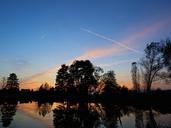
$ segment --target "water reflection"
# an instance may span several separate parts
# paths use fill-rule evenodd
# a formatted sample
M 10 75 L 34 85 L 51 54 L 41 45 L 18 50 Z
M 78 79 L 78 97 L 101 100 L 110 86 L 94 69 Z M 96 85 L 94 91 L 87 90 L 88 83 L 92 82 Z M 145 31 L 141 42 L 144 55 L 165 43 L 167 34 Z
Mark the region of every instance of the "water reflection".
M 11 123 L 16 112 L 16 109 L 17 103 L 3 103 L 5 104 L 1 104 L 0 108 L 1 112 L 1 119 L 3 127 L 8 127 Z
M 143 111 L 138 109 L 135 109 L 135 128 L 144 128 L 143 114 Z
M 21 104 L 17 103 L 4 103 L 0 104 L 0 127 L 10 127 L 14 128 L 23 127 L 49 127 L 54 128 L 52 127 L 59 128 L 126 128 L 167 128 L 171 127 L 171 111 L 165 111 L 171 109 L 165 109 L 164 114 L 162 109 L 146 108 L 141 107 L 141 108 L 134 107 L 130 106 L 120 106 L 111 104 L 91 103 L 71 103 L 67 102 L 61 103 L 35 103 L 37 102 Z
M 69 104 L 67 102 L 65 106 L 65 104 L 62 106 L 57 106 L 57 108 L 53 110 L 54 114 L 53 113 L 54 121 L 53 119 L 55 128 L 72 128 L 70 127 L 77 128 L 92 128 L 96 122 L 100 119 L 100 115 L 98 111 L 94 109 L 95 108 L 91 106 L 91 104 L 84 103 L 76 104 Z
M 39 115 L 44 117 L 49 113 L 51 112 L 52 107 L 53 103 L 40 103 L 39 101 L 38 106 L 38 111 Z
M 146 128 L 158 128 L 157 124 L 154 117 L 154 112 L 153 114 L 152 110 L 151 108 L 147 114 L 147 121 Z

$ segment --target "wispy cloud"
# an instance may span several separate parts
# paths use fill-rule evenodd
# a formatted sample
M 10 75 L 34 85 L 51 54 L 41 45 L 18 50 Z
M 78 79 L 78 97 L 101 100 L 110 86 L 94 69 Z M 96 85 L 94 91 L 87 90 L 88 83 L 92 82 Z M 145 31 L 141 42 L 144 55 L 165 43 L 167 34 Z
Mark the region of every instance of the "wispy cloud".
M 39 86 L 44 83 L 47 82 L 51 85 L 54 85 L 55 83 L 55 77 L 56 73 L 60 67 L 62 65 L 58 65 L 58 64 L 54 66 L 53 66 L 50 68 L 41 72 L 34 74 L 33 75 L 28 77 L 29 78 L 26 78 L 21 81 L 20 82 L 20 86 L 21 84 L 22 88 L 27 88 L 38 89 Z M 73 60 L 71 60 L 69 61 L 64 64 L 69 65 L 71 64 Z
M 93 31 L 85 28 L 82 28 L 80 29 L 88 33 L 100 38 L 110 42 L 113 43 L 114 43 L 124 48 L 137 53 L 143 53 L 139 51 L 130 47 L 129 47 L 123 43 L 120 42 L 115 40 L 103 35 Z
M 145 37 L 153 34 L 161 30 L 161 29 L 169 24 L 171 20 L 171 18 L 167 18 L 167 19 L 159 21 L 148 26 L 131 34 L 130 34 L 126 37 L 120 41 L 119 42 L 112 39 L 96 32 L 92 31 L 88 29 L 81 28 L 81 30 L 88 33 L 101 39 L 103 39 L 111 43 L 112 43 L 110 47 L 106 47 L 91 49 L 87 51 L 78 57 L 76 58 L 79 59 L 89 59 L 102 57 L 109 56 L 115 54 L 115 55 L 119 53 L 119 54 L 122 53 L 129 51 L 132 51 L 136 53 L 142 54 L 142 52 L 128 46 L 134 46 L 134 44 L 137 44 L 138 40 L 139 40 Z M 116 44 L 118 45 L 115 45 Z
M 13 66 L 16 70 L 22 70 L 29 67 L 30 66 L 30 62 L 28 60 L 24 59 L 17 59 L 12 62 Z
M 144 37 L 148 36 L 155 33 L 159 31 L 164 27 L 170 23 L 170 18 L 163 20 L 152 24 L 139 31 L 137 31 L 134 33 L 130 34 L 125 38 L 120 41 L 116 41 L 110 38 L 96 32 L 94 32 L 88 29 L 82 28 L 82 31 L 86 32 L 101 39 L 103 39 L 109 42 L 111 42 L 111 46 L 107 47 L 102 47 L 88 50 L 81 55 L 76 57 L 68 62 L 68 64 L 72 62 L 74 60 L 89 59 L 93 59 L 103 57 L 120 54 L 126 53 L 129 51 L 131 51 L 136 53 L 140 53 L 142 52 L 128 46 L 134 46 L 138 41 Z M 49 69 L 46 69 L 48 70 L 36 74 L 21 82 L 23 88 L 32 88 L 32 87 L 36 88 L 41 85 L 39 84 L 38 83 L 43 81 L 44 80 L 45 80 L 51 84 L 54 85 L 55 79 L 55 75 L 57 71 L 60 66 L 58 65 L 56 65 Z M 125 63 L 129 62 L 131 60 L 124 60 L 120 61 L 114 62 L 110 64 L 101 64 L 101 66 L 111 66 L 116 64 Z M 124 80 L 120 80 L 118 81 L 122 81 Z
M 86 52 L 79 56 L 74 59 L 78 60 L 93 59 L 103 57 L 109 56 L 115 54 L 115 55 L 117 54 L 126 51 L 120 46 L 114 46 L 112 45 L 107 47 L 103 47 L 87 50 Z

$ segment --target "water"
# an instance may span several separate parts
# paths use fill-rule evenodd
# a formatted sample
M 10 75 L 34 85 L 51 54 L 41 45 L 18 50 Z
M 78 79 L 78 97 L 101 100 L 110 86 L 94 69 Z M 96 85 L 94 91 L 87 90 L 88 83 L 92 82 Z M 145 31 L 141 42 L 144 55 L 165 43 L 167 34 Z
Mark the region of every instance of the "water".
M 69 103 L 41 103 L 33 102 L 31 103 L 4 103 L 0 104 L 0 128 L 8 127 L 11 128 L 171 128 L 171 112 L 167 109 L 162 109 L 164 110 L 148 107 L 148 108 L 127 106 L 105 105 L 98 103 L 79 104 L 77 103 L 73 104 Z

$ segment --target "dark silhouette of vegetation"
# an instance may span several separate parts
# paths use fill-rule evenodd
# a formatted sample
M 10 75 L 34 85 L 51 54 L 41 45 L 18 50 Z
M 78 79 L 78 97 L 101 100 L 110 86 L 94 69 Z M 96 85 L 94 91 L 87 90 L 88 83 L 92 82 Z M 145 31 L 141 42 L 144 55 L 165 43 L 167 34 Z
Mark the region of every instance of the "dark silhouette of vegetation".
M 3 127 L 9 127 L 11 123 L 16 112 L 16 107 L 17 103 L 2 103 L 4 104 L 0 105 L 0 110 L 2 115 L 1 118 L 2 123 Z
M 67 65 L 63 64 L 59 70 L 57 71 L 55 88 L 51 86 L 47 83 L 41 85 L 38 90 L 24 89 L 19 90 L 19 80 L 15 73 L 10 74 L 7 79 L 3 78 L 1 83 L 2 87 L 0 91 L 0 98 L 2 118 L 3 126 L 8 127 L 14 116 L 16 111 L 16 104 L 12 105 L 6 103 L 7 101 L 11 101 L 23 103 L 26 103 L 34 101 L 38 101 L 38 111 L 39 115 L 45 117 L 51 111 L 53 102 L 63 102 L 66 104 L 57 107 L 54 111 L 54 125 L 57 127 L 80 127 L 84 128 L 101 127 L 116 128 L 120 125 L 122 128 L 122 122 L 121 117 L 126 114 L 129 114 L 132 110 L 125 108 L 117 107 L 120 106 L 130 105 L 139 106 L 145 106 L 146 109 L 151 110 L 148 108 L 159 108 L 160 112 L 165 112 L 164 108 L 170 107 L 170 103 L 163 99 L 167 99 L 171 98 L 171 90 L 151 90 L 152 83 L 157 80 L 166 79 L 171 78 L 171 56 L 170 52 L 171 46 L 170 39 L 162 42 L 153 42 L 147 45 L 145 52 L 145 56 L 141 59 L 140 63 L 142 74 L 146 88 L 148 93 L 140 91 L 139 69 L 136 62 L 132 63 L 132 79 L 134 88 L 132 91 L 122 84 L 122 86 L 117 83 L 115 72 L 111 70 L 104 73 L 102 68 L 94 66 L 89 60 L 78 60 L 74 61 L 71 65 Z M 158 127 L 159 125 L 155 123 L 152 111 L 149 114 L 148 123 L 144 124 L 143 120 L 143 116 L 141 111 L 135 111 L 135 127 L 139 128 L 144 127 Z M 99 102 L 101 105 L 100 107 Z
M 119 106 L 112 104 L 86 103 L 82 104 L 76 103 L 72 103 L 68 102 L 70 103 L 65 103 L 57 106 L 53 111 L 53 122 L 55 127 L 58 128 L 68 128 L 72 127 L 77 128 L 97 128 L 101 127 L 108 128 L 113 128 L 124 127 L 122 117 L 127 116 L 131 116 L 131 114 L 135 114 L 135 127 L 138 128 L 158 128 L 159 126 L 163 127 L 167 127 L 163 124 L 160 124 L 155 120 L 155 116 L 153 111 L 157 111 L 157 112 L 160 116 L 160 112 L 159 110 L 155 110 L 155 108 L 152 109 L 149 105 L 149 107 L 145 106 L 125 106 L 119 105 Z
M 117 119 L 120 118 L 121 114 L 119 109 L 115 109 L 115 107 L 103 106 L 105 107 L 100 106 L 97 104 L 89 103 L 91 104 L 86 103 L 82 104 L 83 103 L 75 105 L 69 104 L 67 105 L 70 105 L 66 107 L 62 105 L 57 107 L 53 112 L 54 112 L 54 124 L 56 128 L 61 128 L 63 127 L 68 128 L 72 127 L 77 128 L 93 128 L 104 127 L 113 128 L 117 128 Z
M 37 107 L 38 112 L 40 116 L 44 117 L 49 113 L 53 111 L 53 121 L 54 127 L 59 128 L 92 128 L 100 128 L 98 127 L 112 128 L 125 127 L 124 117 L 127 117 L 134 118 L 135 115 L 135 127 L 138 128 L 159 128 L 168 127 L 167 124 L 162 124 L 156 120 L 156 117 L 161 114 L 171 114 L 170 105 L 163 106 L 163 105 L 152 106 L 147 104 L 137 105 L 121 105 L 123 104 L 116 105 L 115 102 L 105 103 L 106 102 L 101 103 L 97 102 L 92 103 L 80 102 L 82 103 L 66 102 L 61 102 L 57 104 L 55 109 L 52 110 L 52 107 L 53 103 L 47 102 L 38 102 Z M 12 121 L 13 120 L 17 110 L 17 106 L 18 106 L 23 103 L 11 102 L 7 102 L 3 103 L 0 103 L 0 118 L 2 123 L 2 127 L 12 127 L 10 125 Z
M 159 72 L 163 67 L 163 61 L 161 51 L 160 43 L 156 42 L 151 42 L 153 43 L 148 44 L 145 50 L 144 49 L 145 53 L 145 57 L 141 59 L 140 63 L 142 70 L 144 81 L 145 87 L 146 85 L 146 90 L 149 91 L 151 90 L 151 86 L 153 82 L 154 81 L 160 79 L 158 78 L 157 77 L 160 72 Z
M 18 91 L 19 89 L 19 82 L 16 74 L 15 73 L 11 73 L 7 79 L 6 85 L 4 89 L 9 90 L 13 90 Z
M 145 51 L 145 56 L 141 59 L 140 63 L 142 71 L 142 76 L 144 79 L 144 83 L 148 92 L 151 90 L 152 83 L 159 80 L 168 78 L 170 76 L 169 72 L 170 71 L 166 69 L 170 69 L 170 60 L 171 62 L 170 55 L 170 47 L 171 43 L 170 40 L 166 40 L 166 41 L 157 42 L 153 42 L 147 45 L 144 51 Z
M 147 115 L 147 122 L 146 127 L 149 128 L 158 128 L 158 126 L 154 117 L 154 115 L 152 111 L 152 109 L 150 109 Z
M 113 94 L 118 91 L 119 91 L 119 85 L 117 84 L 114 71 L 108 71 L 108 72 L 103 74 L 101 78 L 101 83 L 105 85 L 104 86 L 102 90 L 102 93 L 105 95 L 109 95 Z
M 144 128 L 144 124 L 143 115 L 143 111 L 138 109 L 135 109 L 135 128 Z
M 132 77 L 133 89 L 138 92 L 140 91 L 140 79 L 139 70 L 137 66 L 137 64 L 138 63 L 134 62 L 132 64 L 131 74 L 132 72 Z
M 97 81 L 93 73 L 95 72 L 94 68 L 91 62 L 88 60 L 82 61 L 82 60 L 80 61 L 74 61 L 72 65 L 69 66 L 63 65 L 61 67 L 58 71 L 56 78 L 56 89 L 59 89 L 61 91 L 63 89 L 64 89 L 63 91 L 67 93 L 69 98 L 73 97 L 74 91 L 80 98 L 80 100 L 84 100 L 88 98 L 88 91 L 90 87 L 96 85 Z
M 168 70 L 166 71 L 168 71 L 167 75 L 170 79 L 171 77 L 171 40 L 169 39 L 168 38 L 165 42 L 163 49 L 163 51 L 164 63 Z

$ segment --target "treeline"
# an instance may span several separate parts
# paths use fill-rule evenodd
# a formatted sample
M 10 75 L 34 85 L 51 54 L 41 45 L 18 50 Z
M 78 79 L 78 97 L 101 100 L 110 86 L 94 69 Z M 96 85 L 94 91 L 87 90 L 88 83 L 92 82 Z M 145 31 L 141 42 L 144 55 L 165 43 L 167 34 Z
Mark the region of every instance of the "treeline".
M 0 91 L 0 96 L 1 100 L 16 99 L 23 101 L 26 100 L 30 101 L 33 100 L 55 100 L 82 101 L 97 101 L 110 100 L 112 98 L 119 102 L 119 100 L 130 101 L 135 99 L 135 101 L 142 97 L 149 97 L 147 99 L 154 96 L 154 95 L 159 98 L 158 95 L 169 96 L 170 98 L 170 91 L 164 95 L 164 90 L 163 92 L 159 90 L 155 91 L 151 91 L 152 82 L 160 80 L 165 80 L 169 81 L 171 77 L 171 42 L 168 38 L 167 40 L 158 42 L 153 42 L 147 45 L 145 49 L 145 53 L 140 62 L 132 62 L 132 79 L 134 88 L 130 90 L 125 86 L 120 86 L 117 82 L 114 71 L 110 71 L 104 72 L 102 68 L 95 66 L 88 60 L 76 60 L 70 65 L 63 64 L 57 72 L 56 78 L 56 82 L 55 87 L 51 87 L 48 83 L 42 84 L 38 90 L 23 89 L 19 89 L 19 80 L 15 73 L 11 73 L 7 79 L 3 78 L 2 82 L 2 88 Z M 144 92 L 140 92 L 140 86 L 144 85 Z M 140 83 L 140 77 L 143 80 L 143 84 Z

